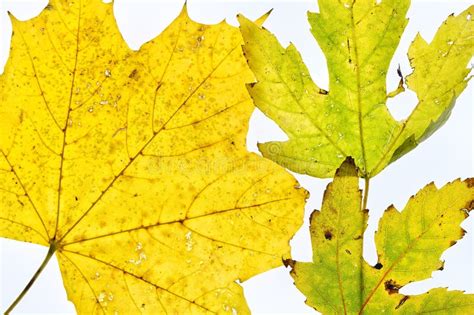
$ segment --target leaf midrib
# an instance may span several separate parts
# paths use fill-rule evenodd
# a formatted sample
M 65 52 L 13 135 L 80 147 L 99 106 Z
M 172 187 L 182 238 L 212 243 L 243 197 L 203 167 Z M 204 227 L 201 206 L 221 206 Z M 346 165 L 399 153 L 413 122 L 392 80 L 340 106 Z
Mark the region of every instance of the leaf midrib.
M 192 217 L 187 217 L 183 219 L 161 222 L 144 226 L 140 226 L 124 230 L 106 234 L 94 236 L 95 237 L 85 238 L 80 240 L 63 243 L 62 246 L 66 246 L 70 245 L 89 241 L 124 233 L 128 233 L 134 231 L 142 229 L 147 229 L 164 225 L 174 224 L 179 223 L 183 223 L 187 221 L 203 218 L 210 216 L 223 214 L 234 211 L 241 211 L 245 209 L 251 209 L 267 205 L 268 204 L 295 199 L 299 198 L 282 198 L 280 199 L 272 200 L 258 204 L 242 207 L 236 207 L 228 209 L 220 210 L 216 210 L 212 213 L 208 213 L 199 215 Z
M 361 149 L 363 164 L 363 171 L 361 175 L 365 178 L 367 175 L 367 165 L 366 152 L 364 140 L 363 121 L 362 113 L 361 92 L 361 83 L 359 63 L 358 47 L 357 40 L 356 31 L 356 27 L 354 19 L 354 14 L 353 7 L 355 4 L 355 0 L 353 0 L 350 9 L 351 20 L 352 30 L 352 36 L 354 56 L 354 66 L 356 74 L 357 93 L 356 96 L 357 97 L 358 117 L 359 137 L 360 141 Z
M 59 224 L 60 209 L 61 199 L 62 183 L 63 175 L 64 157 L 68 127 L 68 123 L 70 119 L 71 108 L 73 95 L 73 90 L 75 82 L 78 62 L 79 57 L 80 33 L 81 22 L 82 8 L 82 0 L 79 0 L 79 8 L 77 25 L 76 42 L 75 58 L 73 70 L 68 104 L 68 109 L 66 119 L 64 123 L 63 132 L 62 147 L 60 155 L 59 181 L 58 185 L 57 196 L 57 206 L 55 227 L 54 234 L 52 239 L 55 240 L 58 232 Z
M 341 211 L 339 207 L 337 207 L 337 224 L 338 230 L 337 228 L 336 249 L 336 268 L 338 279 L 338 284 L 341 297 L 341 299 L 344 311 L 344 314 L 347 314 L 347 308 L 344 296 L 344 289 L 342 283 L 342 275 L 340 269 L 340 260 L 339 262 L 340 247 L 339 240 L 341 236 L 341 230 L 342 226 L 341 221 Z

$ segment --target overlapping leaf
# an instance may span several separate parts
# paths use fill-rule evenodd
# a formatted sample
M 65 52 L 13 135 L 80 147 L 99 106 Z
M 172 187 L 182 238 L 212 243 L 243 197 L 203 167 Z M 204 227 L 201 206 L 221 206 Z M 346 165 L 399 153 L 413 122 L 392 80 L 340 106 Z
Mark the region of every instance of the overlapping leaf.
M 254 80 L 241 51 L 242 40 L 239 31 L 225 23 L 209 26 L 192 22 L 185 10 L 159 37 L 143 46 L 139 52 L 132 52 L 123 41 L 113 19 L 112 7 L 97 0 L 52 0 L 44 12 L 32 21 L 24 23 L 15 22 L 10 59 L 0 80 L 0 236 L 50 246 L 57 256 L 68 296 L 81 314 L 108 313 L 131 314 L 248 312 L 241 288 L 234 280 L 242 280 L 281 264 L 281 258 L 290 256 L 288 241 L 301 224 L 305 193 L 291 176 L 278 166 L 245 150 L 245 136 L 253 106 L 244 85 Z
M 388 209 L 381 220 L 376 238 L 376 243 L 379 253 L 379 263 L 373 268 L 365 262 L 362 255 L 363 235 L 367 222 L 367 211 L 361 211 L 361 194 L 359 190 L 357 170 L 352 160 L 347 160 L 337 172 L 334 180 L 326 190 L 321 212 L 316 211 L 312 214 L 310 228 L 313 250 L 313 263 L 306 263 L 287 261 L 292 267 L 291 273 L 296 285 L 307 297 L 307 304 L 324 314 L 390 314 L 394 313 L 409 314 L 431 313 L 436 314 L 468 314 L 474 309 L 474 295 L 467 295 L 457 291 L 448 291 L 444 289 L 434 289 L 425 294 L 414 296 L 406 296 L 399 293 L 399 289 L 410 282 L 422 280 L 429 277 L 432 272 L 442 267 L 443 263 L 439 258 L 442 252 L 454 244 L 465 232 L 458 226 L 474 206 L 474 187 L 473 178 L 463 181 L 457 180 L 438 190 L 434 184 L 429 184 L 409 200 L 404 210 L 400 213 L 393 206 Z
M 440 28 L 430 45 L 417 35 L 409 50 L 409 57 L 414 70 L 407 80 L 407 86 L 418 94 L 418 104 L 407 120 L 395 121 L 386 107 L 386 99 L 402 91 L 403 84 L 395 92 L 387 93 L 385 83 L 389 64 L 407 23 L 406 15 L 410 0 L 387 0 L 379 1 L 369 0 L 347 1 L 319 0 L 319 13 L 309 13 L 309 20 L 313 34 L 326 56 L 329 73 L 329 92 L 319 88 L 312 80 L 295 46 L 291 45 L 284 49 L 272 34 L 244 18 L 240 17 L 241 29 L 245 42 L 244 50 L 250 66 L 257 77 L 258 83 L 250 86 L 249 90 L 257 106 L 283 129 L 289 137 L 289 141 L 264 143 L 259 147 L 263 155 L 294 171 L 318 177 L 330 177 L 346 156 L 353 156 L 360 169 L 360 177 L 372 178 L 389 164 L 409 151 L 439 128 L 449 116 L 455 100 L 467 85 L 466 77 L 470 71 L 466 67 L 474 52 L 474 24 L 471 17 L 474 12 L 474 5 L 457 16 L 450 15 Z

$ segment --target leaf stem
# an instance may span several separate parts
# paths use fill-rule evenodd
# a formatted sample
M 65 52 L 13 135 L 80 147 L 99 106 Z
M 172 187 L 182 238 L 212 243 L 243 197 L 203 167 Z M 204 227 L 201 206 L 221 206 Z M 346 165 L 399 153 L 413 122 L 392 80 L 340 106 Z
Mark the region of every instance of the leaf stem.
M 369 177 L 365 177 L 364 179 L 365 185 L 364 189 L 363 198 L 362 206 L 361 210 L 365 210 L 367 209 L 367 205 L 369 192 L 370 183 L 370 179 Z
M 56 250 L 56 244 L 54 241 L 50 246 L 46 256 L 40 266 L 31 279 L 19 295 L 5 312 L 4 315 L 8 315 L 13 310 L 26 294 L 32 286 L 46 266 L 51 258 L 54 254 Z

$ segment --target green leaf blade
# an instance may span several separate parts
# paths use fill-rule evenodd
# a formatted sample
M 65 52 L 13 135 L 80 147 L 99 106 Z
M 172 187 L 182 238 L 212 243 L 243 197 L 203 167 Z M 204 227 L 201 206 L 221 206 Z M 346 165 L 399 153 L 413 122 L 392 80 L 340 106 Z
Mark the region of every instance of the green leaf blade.
M 319 0 L 320 13 L 309 13 L 308 17 L 312 32 L 326 57 L 329 73 L 329 91 L 322 90 L 313 82 L 303 61 L 293 45 L 283 48 L 271 33 L 240 17 L 241 31 L 245 41 L 244 50 L 247 60 L 257 79 L 257 83 L 251 85 L 249 91 L 257 106 L 286 132 L 289 138 L 287 142 L 272 142 L 259 145 L 263 155 L 294 171 L 317 177 L 331 177 L 347 155 L 353 157 L 359 169 L 359 177 L 372 178 L 388 165 L 413 149 L 443 125 L 449 117 L 456 99 L 467 85 L 466 77 L 469 72 L 466 66 L 473 53 L 472 21 L 469 17 L 472 13 L 472 7 L 456 17 L 450 16 L 440 29 L 430 45 L 419 36 L 410 49 L 409 55 L 414 72 L 408 79 L 408 87 L 417 92 L 420 102 L 406 121 L 395 121 L 386 105 L 386 99 L 404 91 L 403 77 L 396 92 L 386 93 L 386 78 L 389 65 L 407 23 L 406 15 L 411 1 L 379 1 L 365 0 L 346 3 L 326 0 Z
M 365 263 L 362 259 L 362 235 L 367 223 L 368 216 L 366 211 L 360 211 L 361 201 L 361 193 L 358 187 L 358 176 L 353 160 L 347 160 L 337 172 L 336 180 L 326 188 L 323 206 L 321 212 L 315 211 L 311 216 L 310 230 L 312 235 L 313 257 L 313 264 L 302 263 L 296 262 L 292 274 L 298 287 L 305 293 L 315 294 L 318 298 L 308 295 L 308 303 L 323 313 L 354 313 L 359 309 L 363 301 L 361 289 L 363 285 L 362 280 L 362 268 Z M 337 196 L 350 196 L 350 198 L 341 198 Z M 313 283 L 318 283 L 317 288 Z
M 357 172 L 354 164 L 348 160 L 339 169 L 333 182 L 329 184 L 324 196 L 322 211 L 313 213 L 310 228 L 313 250 L 313 263 L 292 262 L 292 274 L 296 285 L 308 298 L 306 303 L 325 314 L 341 313 L 354 314 L 369 314 L 392 313 L 412 314 L 453 309 L 465 310 L 473 299 L 474 295 L 461 295 L 443 290 L 436 289 L 420 296 L 410 296 L 399 293 L 400 289 L 408 283 L 429 278 L 432 272 L 442 267 L 441 254 L 463 236 L 464 232 L 459 226 L 474 206 L 474 179 L 457 180 L 439 189 L 433 184 L 428 185 L 411 198 L 401 213 L 392 206 L 385 212 L 376 235 L 376 244 L 379 255 L 379 263 L 373 267 L 366 263 L 362 255 L 362 236 L 366 226 L 367 218 L 366 211 L 361 211 L 361 200 Z
M 410 199 L 404 210 L 400 213 L 392 207 L 385 213 L 379 224 L 379 231 L 376 235 L 376 245 L 381 251 L 380 260 L 383 265 L 391 270 L 390 275 L 396 279 L 401 286 L 414 281 L 418 281 L 430 277 L 431 273 L 442 267 L 443 263 L 439 259 L 442 253 L 464 235 L 464 231 L 459 226 L 467 216 L 465 209 L 469 208 L 474 196 L 474 191 L 468 182 L 457 180 L 439 189 L 432 183 L 427 186 Z
M 381 171 L 386 163 L 390 163 L 396 160 L 413 149 L 421 142 L 429 137 L 447 121 L 455 104 L 456 99 L 466 87 L 470 79 L 469 74 L 471 67 L 466 67 L 474 54 L 474 24 L 471 17 L 474 13 L 474 6 L 471 6 L 456 16 L 450 15 L 439 29 L 431 43 L 428 43 L 418 34 L 409 49 L 408 55 L 411 65 L 414 70 L 412 74 L 407 77 L 407 87 L 417 93 L 418 104 L 387 146 L 386 152 L 370 174 L 375 174 Z
M 417 296 L 413 296 L 406 300 L 404 307 L 400 307 L 400 314 L 425 314 L 442 315 L 446 314 L 453 315 L 461 315 L 470 314 L 474 308 L 474 295 L 470 294 L 465 294 L 460 291 L 448 291 L 443 288 L 438 289 L 434 289 L 427 293 Z
M 244 53 L 256 76 L 258 83 L 249 85 L 248 89 L 254 101 L 265 114 L 277 122 L 289 137 L 287 142 L 272 142 L 260 144 L 259 148 L 263 155 L 275 161 L 296 172 L 323 177 L 331 176 L 346 154 L 338 145 L 336 140 L 330 136 L 332 124 L 325 121 L 325 116 L 320 115 L 320 108 L 327 98 L 327 94 L 312 81 L 308 71 L 296 49 L 291 45 L 285 50 L 273 35 L 265 31 L 261 31 L 257 25 L 242 16 L 239 16 L 241 33 L 247 38 Z

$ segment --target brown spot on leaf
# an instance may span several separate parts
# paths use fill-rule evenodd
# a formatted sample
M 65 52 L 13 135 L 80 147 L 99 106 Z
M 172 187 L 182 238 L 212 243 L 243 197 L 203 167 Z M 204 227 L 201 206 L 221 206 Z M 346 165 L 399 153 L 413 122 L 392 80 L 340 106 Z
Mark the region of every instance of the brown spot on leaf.
M 399 309 L 409 298 L 409 296 L 405 296 L 400 300 L 399 304 L 395 307 L 395 309 Z
M 350 255 L 351 255 L 351 251 L 347 249 L 346 248 L 345 252 Z
M 129 74 L 129 78 L 135 78 L 138 72 L 137 69 L 135 69 Z
M 326 232 L 325 230 L 324 236 L 326 240 L 332 240 L 332 236 L 333 236 L 331 232 L 328 230 Z
M 311 214 L 310 213 L 310 217 L 309 220 L 311 224 L 313 221 L 314 218 L 315 220 L 315 216 L 319 214 L 321 212 L 316 209 L 315 208 Z
M 290 266 L 293 270 L 296 262 L 297 261 L 290 259 L 283 259 L 282 261 L 285 267 L 286 267 Z
M 469 188 L 473 187 L 474 185 L 474 178 L 469 178 L 465 180 L 466 183 Z
M 328 95 L 329 92 L 326 90 L 320 88 L 319 90 L 319 94 L 326 95 Z
M 469 210 L 470 210 L 474 209 L 474 200 L 471 200 L 469 203 L 468 207 L 466 208 Z
M 379 262 L 373 267 L 378 270 L 379 270 L 383 268 L 383 265 Z
M 384 283 L 385 287 L 385 290 L 390 294 L 398 294 L 399 290 L 401 287 L 401 286 L 397 284 L 394 280 L 390 279 Z

